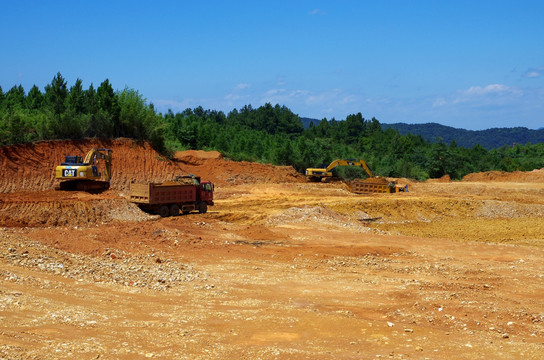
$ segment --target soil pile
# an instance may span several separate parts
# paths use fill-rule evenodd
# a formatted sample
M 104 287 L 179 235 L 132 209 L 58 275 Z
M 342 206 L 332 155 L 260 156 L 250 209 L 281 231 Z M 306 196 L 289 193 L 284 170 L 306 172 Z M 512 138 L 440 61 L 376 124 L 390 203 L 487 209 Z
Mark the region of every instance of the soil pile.
M 451 182 L 451 178 L 449 174 L 446 174 L 439 178 L 433 179 L 428 179 L 427 182 L 433 182 L 444 183 Z
M 175 162 L 183 169 L 187 172 L 200 175 L 203 178 L 210 180 L 218 186 L 263 183 L 293 183 L 306 182 L 305 177 L 298 173 L 290 166 L 280 166 L 242 161 L 238 162 L 224 159 L 221 153 L 214 151 L 189 150 L 181 152 L 176 152 L 174 156 Z
M 67 226 L 91 226 L 100 225 L 122 221 L 136 221 L 149 220 L 151 216 L 139 210 L 137 206 L 111 192 L 95 195 L 84 192 L 71 192 L 49 190 L 45 191 L 36 191 L 5 194 L 0 197 L 0 226 L 21 227 L 27 226 L 34 227 Z
M 463 181 L 480 182 L 494 181 L 499 182 L 509 182 L 532 183 L 544 182 L 544 168 L 542 169 L 537 169 L 532 171 L 524 172 L 521 171 L 509 172 L 494 171 L 469 174 L 463 177 Z
M 194 165 L 200 165 L 205 162 L 205 160 L 213 159 L 218 160 L 222 159 L 223 157 L 221 153 L 217 151 L 190 150 L 185 151 L 179 151 L 175 152 L 174 157 L 173 155 L 174 160 L 183 162 L 184 163 Z

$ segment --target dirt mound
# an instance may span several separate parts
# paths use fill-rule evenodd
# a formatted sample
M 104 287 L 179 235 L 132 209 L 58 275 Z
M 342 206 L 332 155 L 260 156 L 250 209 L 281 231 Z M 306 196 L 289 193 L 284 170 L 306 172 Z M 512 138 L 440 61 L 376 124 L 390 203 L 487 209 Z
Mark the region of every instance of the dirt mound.
M 306 182 L 305 177 L 298 173 L 290 166 L 280 166 L 242 161 L 240 162 L 224 159 L 221 153 L 214 151 L 188 150 L 175 153 L 174 158 L 175 163 L 186 172 L 201 176 L 203 178 L 210 180 L 219 186 L 228 185 L 267 183 Z
M 449 174 L 447 174 L 439 178 L 433 179 L 428 179 L 427 182 L 445 183 L 450 182 L 451 182 L 451 178 Z
M 542 169 L 538 169 L 531 171 L 525 172 L 521 171 L 509 172 L 496 171 L 484 172 L 469 174 L 463 177 L 463 181 L 480 182 L 496 181 L 497 182 L 525 182 L 527 183 L 544 182 L 544 168 Z
M 51 226 L 86 226 L 98 224 L 105 224 L 122 221 L 140 221 L 149 219 L 151 216 L 139 210 L 136 205 L 110 192 L 105 193 L 98 196 L 82 192 L 70 192 L 49 190 L 47 191 L 4 194 L 0 200 L 0 226 L 28 226 L 32 227 Z
M 149 143 L 127 139 L 102 140 L 96 139 L 65 141 L 60 140 L 39 142 L 28 144 L 0 147 L 0 192 L 7 193 L 22 191 L 32 191 L 53 189 L 56 183 L 54 171 L 56 166 L 63 162 L 66 155 L 84 155 L 93 147 L 113 149 L 111 188 L 115 190 L 126 191 L 131 181 L 140 182 L 160 182 L 169 180 L 179 175 L 194 174 L 220 185 L 232 183 L 238 184 L 243 183 L 266 182 L 278 183 L 287 182 L 305 182 L 304 177 L 296 172 L 292 167 L 278 167 L 270 165 L 222 160 L 222 154 L 217 152 L 193 151 L 177 152 L 173 160 L 168 159 L 156 152 Z
M 223 158 L 222 153 L 215 151 L 191 150 L 185 151 L 179 151 L 175 152 L 174 157 L 173 155 L 174 160 L 190 165 L 202 165 L 205 161 L 210 159 L 219 160 Z

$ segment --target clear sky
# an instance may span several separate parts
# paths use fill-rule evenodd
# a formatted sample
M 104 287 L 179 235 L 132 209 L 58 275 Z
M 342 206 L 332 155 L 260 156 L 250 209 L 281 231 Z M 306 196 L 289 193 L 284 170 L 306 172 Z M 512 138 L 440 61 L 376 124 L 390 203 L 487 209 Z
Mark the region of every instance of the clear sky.
M 267 103 L 284 105 L 300 116 L 343 120 L 347 115 L 361 112 L 366 119 L 375 117 L 382 123 L 434 123 L 474 130 L 495 127 L 523 126 L 534 129 L 544 127 L 544 1 L 464 0 L 447 1 L 437 0 L 308 1 L 302 0 L 276 1 L 164 1 L 0 0 L 0 85 L 4 92 L 21 83 L 27 93 L 34 84 L 42 90 L 59 71 L 71 87 L 79 77 L 85 89 L 92 83 L 96 87 L 107 78 L 117 91 L 127 87 L 137 90 L 161 112 L 198 107 L 227 112 L 250 104 L 255 108 Z

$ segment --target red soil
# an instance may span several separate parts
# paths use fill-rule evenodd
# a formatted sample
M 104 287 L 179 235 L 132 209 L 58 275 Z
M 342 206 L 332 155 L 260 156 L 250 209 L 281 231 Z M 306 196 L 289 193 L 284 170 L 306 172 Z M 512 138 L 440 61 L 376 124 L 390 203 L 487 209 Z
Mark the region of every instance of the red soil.
M 223 160 L 221 154 L 217 152 L 189 151 L 176 153 L 172 161 L 156 152 L 148 143 L 135 141 L 128 139 L 102 140 L 92 139 L 88 140 L 64 141 L 46 141 L 29 144 L 0 147 L 0 192 L 4 193 L 53 189 L 55 184 L 54 171 L 56 166 L 63 162 L 66 155 L 84 155 L 93 147 L 113 149 L 111 188 L 115 190 L 126 191 L 131 181 L 140 182 L 159 182 L 171 179 L 178 175 L 196 174 L 219 185 L 261 182 L 277 183 L 286 181 L 293 182 L 303 182 L 305 178 L 290 167 L 276 167 L 271 165 Z

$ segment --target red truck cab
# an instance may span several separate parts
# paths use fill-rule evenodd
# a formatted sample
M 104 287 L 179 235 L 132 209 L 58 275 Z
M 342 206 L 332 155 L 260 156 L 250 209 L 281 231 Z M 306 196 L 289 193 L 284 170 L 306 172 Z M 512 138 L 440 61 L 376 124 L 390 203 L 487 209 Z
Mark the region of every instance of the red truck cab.
M 202 181 L 199 186 L 198 189 L 200 200 L 202 202 L 206 202 L 208 205 L 213 206 L 214 204 L 213 200 L 214 184 L 208 181 Z

